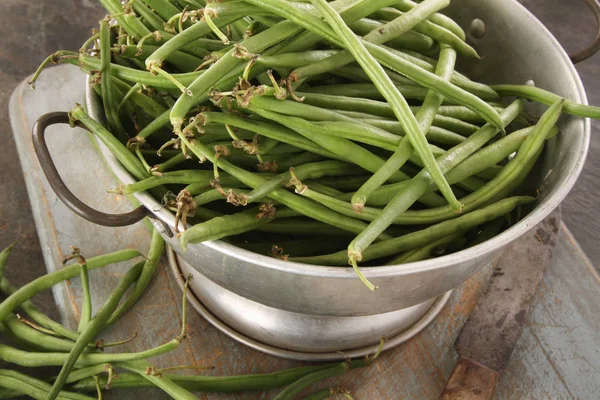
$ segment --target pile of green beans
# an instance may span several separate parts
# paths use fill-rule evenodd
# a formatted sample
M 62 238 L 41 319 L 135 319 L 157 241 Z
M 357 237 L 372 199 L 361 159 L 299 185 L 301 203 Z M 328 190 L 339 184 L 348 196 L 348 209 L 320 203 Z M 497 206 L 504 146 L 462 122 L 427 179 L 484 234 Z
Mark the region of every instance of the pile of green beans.
M 102 99 L 107 124 L 103 126 L 92 120 L 81 106 L 73 109 L 70 115 L 101 139 L 138 182 L 115 190 L 126 195 L 147 190 L 175 214 L 182 246 L 219 239 L 268 256 L 312 264 L 351 267 L 370 290 L 377 289 L 363 277 L 359 266 L 393 265 L 427 259 L 472 247 L 512 226 L 534 207 L 537 187 L 530 178 L 546 142 L 559 134 L 556 124 L 561 113 L 600 119 L 600 108 L 575 104 L 538 87 L 502 84 L 487 86 L 454 69 L 459 57 L 476 65 L 480 58 L 460 26 L 442 13 L 451 0 L 337 0 L 333 1 L 243 0 L 217 2 L 193 0 L 140 0 L 122 7 L 118 0 L 100 0 L 110 15 L 78 52 L 60 51 L 47 58 L 33 78 L 32 84 L 48 63 L 72 63 L 91 75 L 93 88 Z M 548 110 L 535 118 L 525 112 L 525 99 L 548 105 Z
M 181 342 L 186 339 L 186 294 L 188 282 L 186 281 L 183 297 L 181 331 L 177 337 L 157 347 L 138 352 L 103 352 L 104 348 L 124 345 L 137 337 L 114 343 L 97 340 L 107 327 L 120 319 L 141 297 L 154 274 L 164 251 L 164 242 L 159 232 L 153 231 L 151 244 L 146 257 L 136 250 L 125 250 L 86 259 L 76 249 L 62 268 L 35 279 L 21 288 L 13 287 L 4 275 L 13 246 L 9 246 L 0 253 L 0 337 L 10 339 L 11 344 L 0 344 L 0 361 L 19 366 L 19 370 L 0 369 L 0 400 L 22 396 L 43 400 L 50 399 L 81 400 L 101 398 L 104 390 L 115 390 L 131 388 L 157 388 L 175 399 L 181 400 L 198 398 L 191 392 L 220 392 L 225 393 L 282 389 L 276 398 L 289 400 L 308 387 L 352 369 L 366 367 L 374 361 L 383 348 L 383 339 L 373 356 L 339 363 L 303 366 L 269 373 L 232 376 L 186 375 L 163 373 L 172 370 L 184 370 L 185 366 L 161 369 L 155 368 L 148 360 L 178 348 Z M 79 276 L 83 291 L 80 318 L 77 330 L 72 330 L 51 319 L 32 303 L 31 299 L 40 292 Z M 116 263 L 145 258 L 132 265 L 98 310 L 92 310 L 89 290 L 90 280 L 89 271 Z M 30 376 L 25 369 L 58 365 L 61 369 L 57 376 L 43 379 L 35 372 Z

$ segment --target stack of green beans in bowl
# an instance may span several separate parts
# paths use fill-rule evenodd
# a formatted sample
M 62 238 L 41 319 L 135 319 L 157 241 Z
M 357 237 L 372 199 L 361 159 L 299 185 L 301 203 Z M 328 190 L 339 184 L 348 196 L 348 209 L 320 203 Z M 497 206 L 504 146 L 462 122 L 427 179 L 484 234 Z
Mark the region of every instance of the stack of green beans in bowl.
M 107 125 L 94 121 L 80 105 L 71 110 L 71 118 L 95 134 L 138 182 L 114 189 L 124 195 L 147 191 L 177 216 L 175 230 L 184 249 L 188 244 L 221 239 L 251 251 L 305 264 L 351 266 L 369 289 L 377 289 L 361 273 L 360 266 L 396 265 L 436 257 L 484 242 L 519 221 L 536 204 L 536 190 L 527 180 L 548 140 L 560 133 L 556 125 L 561 113 L 598 118 L 600 109 L 571 102 L 540 88 L 526 85 L 484 85 L 455 70 L 456 61 L 477 63 L 480 55 L 466 41 L 463 29 L 442 12 L 451 0 L 312 0 L 308 1 L 264 0 L 207 1 L 197 0 L 136 0 L 123 5 L 117 0 L 99 0 L 109 13 L 79 52 L 58 51 L 44 62 L 32 80 L 50 63 L 72 63 L 88 73 L 94 90 L 101 97 Z M 541 116 L 525 112 L 525 100 L 532 100 L 549 106 Z

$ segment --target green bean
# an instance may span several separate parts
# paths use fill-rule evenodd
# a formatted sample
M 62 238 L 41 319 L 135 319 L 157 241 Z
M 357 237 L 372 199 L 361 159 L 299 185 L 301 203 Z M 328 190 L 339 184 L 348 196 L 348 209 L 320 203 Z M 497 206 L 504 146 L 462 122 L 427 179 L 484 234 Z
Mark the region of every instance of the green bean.
M 166 111 L 165 107 L 153 99 L 139 91 L 132 91 L 129 97 L 130 97 L 132 102 L 141 109 L 152 118 L 156 118 Z M 136 83 L 133 87 L 118 78 L 114 78 L 113 80 L 115 87 L 123 93 L 131 91 L 137 85 Z
M 430 141 L 435 143 L 453 146 L 462 142 L 467 138 L 450 130 L 445 129 L 438 126 L 431 126 L 427 132 L 427 136 Z M 400 126 L 396 121 L 364 119 L 357 119 L 357 121 L 368 124 L 398 135 L 402 135 L 404 133 Z M 432 150 L 434 155 L 435 155 L 439 152 Z
M 344 195 L 344 192 L 317 182 L 311 182 L 309 181 L 312 189 L 327 196 L 336 197 L 343 195 Z
M 561 97 L 543 89 L 525 85 L 493 85 L 493 89 L 497 91 L 502 96 L 515 96 L 521 98 L 536 101 L 549 106 L 561 100 Z M 578 104 L 569 100 L 565 100 L 563 108 L 563 112 L 576 116 L 593 118 L 597 119 L 600 118 L 600 107 Z
M 386 265 L 397 265 L 426 260 L 435 257 L 434 251 L 443 246 L 445 246 L 462 237 L 465 232 L 457 232 L 444 237 L 443 237 L 424 246 L 407 252 L 400 255 L 387 262 Z
M 178 88 L 168 79 L 159 75 L 153 75 L 152 73 L 122 66 L 117 64 L 111 64 L 111 74 L 120 79 L 130 82 L 145 84 L 156 88 L 173 89 Z M 81 54 L 78 60 L 66 57 L 63 61 L 71 64 L 78 65 L 87 70 L 101 70 L 101 61 L 97 58 Z M 179 74 L 171 74 L 175 79 L 185 85 L 190 83 L 203 74 L 203 71 L 198 71 Z
M 462 40 L 464 41 L 466 38 L 464 31 L 462 29 L 455 21 L 441 13 L 436 13 L 427 18 L 432 22 L 452 32 Z M 418 3 L 408 0 L 402 0 L 401 2 L 397 2 L 392 6 L 401 11 L 407 12 L 418 5 Z
M 146 4 L 158 14 L 162 19 L 166 21 L 168 20 L 181 11 L 169 2 L 162 0 L 141 0 Z
M 111 72 L 111 53 L 110 28 L 106 19 L 100 20 L 100 45 L 101 65 L 100 72 L 102 77 L 100 86 L 102 95 L 102 100 L 109 129 L 122 143 L 126 143 L 129 138 L 124 129 L 117 111 L 117 103 L 114 97 L 114 91 Z
M 412 142 L 405 138 L 401 142 L 397 147 L 392 155 L 385 163 L 354 195 L 351 200 L 353 208 L 359 213 L 366 202 L 369 196 L 383 184 L 385 183 L 394 172 L 401 168 L 410 157 L 413 150 Z M 423 133 L 427 134 L 430 130 L 431 125 L 439 107 L 443 101 L 443 97 L 431 89 L 425 99 L 423 105 L 416 114 L 416 118 Z M 440 61 L 436 69 L 436 73 L 443 79 L 448 79 L 453 71 L 456 58 L 456 52 L 449 46 L 442 45 L 440 56 Z M 462 210 L 462 204 L 458 207 Z M 448 199 L 446 195 L 443 196 Z
M 387 41 L 389 45 L 395 48 L 410 49 L 415 51 L 424 52 L 431 51 L 434 47 L 435 43 L 433 39 L 427 36 L 412 30 L 408 30 L 405 32 L 401 33 Z M 347 24 L 355 33 L 364 37 L 372 31 L 384 25 L 378 21 L 367 18 L 363 18 L 349 23 Z
M 285 143 L 290 144 L 296 147 L 330 158 L 340 158 L 333 153 L 320 147 L 311 140 L 307 139 L 290 129 L 269 122 L 255 121 L 244 118 L 231 114 L 211 112 L 206 112 L 201 114 L 204 119 L 206 125 L 213 123 L 217 123 L 226 124 L 251 131 L 272 139 Z
M 535 198 L 524 196 L 504 199 L 488 206 L 460 216 L 455 219 L 442 222 L 422 230 L 399 237 L 377 243 L 364 250 L 362 260 L 367 261 L 388 256 L 423 246 L 458 231 L 470 229 L 512 211 L 519 205 L 534 202 Z M 290 261 L 312 264 L 329 265 L 347 265 L 348 253 L 344 250 L 327 255 L 308 257 L 291 257 Z
M 348 65 L 343 67 L 330 71 L 331 74 L 337 76 L 344 78 L 351 81 L 369 83 L 370 79 L 367 74 L 363 71 L 361 67 L 357 66 Z M 414 86 L 418 87 L 410 79 L 406 78 L 402 75 L 388 69 L 384 69 L 385 73 L 389 76 L 392 81 L 399 86 Z M 412 90 L 416 92 L 415 88 L 410 90 Z
M 91 318 L 92 314 L 92 309 L 91 296 L 89 282 L 89 274 L 87 265 L 86 261 L 82 257 L 79 262 L 81 265 L 80 276 L 80 280 L 82 288 L 82 303 L 81 308 L 80 319 L 77 330 L 78 333 L 85 329 Z
M 15 391 L 21 395 L 25 395 L 35 399 L 44 400 L 47 398 L 51 385 L 46 382 L 36 379 L 16 371 L 2 369 L 0 372 L 0 387 L 11 389 Z M 94 400 L 94 398 L 79 394 L 65 391 L 61 391 L 57 396 L 57 399 L 62 400 Z
M 56 398 L 64 385 L 65 381 L 90 341 L 104 328 L 106 323 L 110 317 L 117 308 L 120 301 L 128 289 L 137 279 L 140 275 L 142 269 L 142 265 L 136 265 L 129 270 L 124 277 L 110 294 L 105 302 L 96 314 L 82 330 L 80 334 L 63 365 L 60 372 L 53 385 L 48 395 L 47 399 L 52 400 Z
M 16 242 L 14 242 L 8 246 L 1 252 L 0 253 L 0 281 L 2 281 L 7 263 L 11 252 Z
M 67 352 L 72 349 L 74 342 L 45 334 L 33 328 L 22 322 L 13 314 L 9 314 L 3 321 L 7 328 L 24 341 L 36 348 L 42 349 L 46 351 L 56 351 Z
M 209 187 L 211 181 L 214 177 L 212 171 L 200 170 L 179 170 L 177 171 L 167 172 L 160 176 L 152 176 L 134 183 L 122 187 L 121 192 L 126 195 L 148 190 L 161 185 L 176 184 L 183 184 L 187 185 L 192 184 L 200 184 L 204 187 Z M 230 185 L 239 182 L 234 178 L 226 175 L 221 177 L 221 183 L 225 185 Z
M 20 350 L 0 343 L 0 359 L 24 367 L 36 367 L 61 366 L 68 360 L 69 353 L 43 352 L 29 352 Z M 180 343 L 180 339 L 174 339 L 169 342 L 149 350 L 135 353 L 85 353 L 81 354 L 75 365 L 77 368 L 104 363 L 112 363 L 136 360 L 145 359 L 163 354 L 173 350 L 178 347 Z
M 155 30 L 159 30 L 163 29 L 164 21 L 149 8 L 146 5 L 139 1 L 134 1 L 132 4 L 134 11 L 141 17 L 144 24 L 150 29 Z
M 337 155 L 337 158 L 357 165 L 369 171 L 374 172 L 384 164 L 384 160 L 360 146 L 345 138 L 331 135 L 323 135 L 322 129 L 309 122 L 299 118 L 290 116 L 283 116 L 252 104 L 252 99 L 248 109 L 251 111 L 263 117 L 281 124 L 290 128 L 316 143 L 331 152 Z M 398 171 L 391 177 L 392 181 L 400 181 L 408 178 L 404 173 Z M 334 130 L 328 130 L 327 133 L 334 133 Z M 378 145 L 383 142 L 377 141 Z
M 259 56 L 256 60 L 256 64 L 263 65 L 269 68 L 296 68 L 318 62 L 339 52 L 338 50 L 314 50 L 312 51 L 308 51 L 293 53 L 289 53 L 267 56 Z
M 293 399 L 306 388 L 315 383 L 326 379 L 341 375 L 351 369 L 351 363 L 343 362 L 336 366 L 306 375 L 287 387 L 276 396 L 273 400 L 289 400 Z M 362 360 L 357 362 L 362 364 Z
M 137 179 L 142 179 L 149 175 L 148 173 L 144 168 L 139 160 L 120 142 L 107 130 L 99 123 L 89 116 L 81 106 L 76 106 L 69 114 L 72 119 L 80 122 L 106 145 L 112 153 L 127 170 Z
M 261 211 L 258 206 L 257 207 L 234 214 L 221 216 L 193 226 L 185 231 L 181 236 L 181 247 L 185 250 L 188 244 L 193 243 L 199 243 L 205 241 L 212 241 L 220 239 L 227 236 L 232 236 L 253 230 L 272 221 L 276 214 L 271 215 L 267 214 L 263 217 L 259 217 Z
M 402 192 L 398 193 L 383 210 L 367 229 L 357 236 L 350 244 L 348 250 L 348 257 L 354 266 L 361 258 L 361 254 L 372 242 L 371 237 L 384 229 L 411 206 L 421 195 L 425 193 L 430 185 L 431 180 L 425 169 L 410 181 L 410 185 Z M 498 133 L 499 129 L 488 123 L 462 143 L 456 146 L 437 160 L 441 170 L 447 172 L 465 159 L 486 143 Z M 523 101 L 515 101 L 511 106 L 507 107 L 501 115 L 504 125 L 508 125 L 523 109 Z
M 326 208 L 312 203 L 307 200 L 294 195 L 282 189 L 276 189 L 268 195 L 273 199 L 296 211 L 322 222 L 332 225 L 351 232 L 360 232 L 365 228 L 365 223 L 332 212 Z M 220 168 L 238 179 L 243 183 L 253 188 L 263 185 L 267 181 L 258 175 L 239 168 L 223 159 L 219 159 L 218 164 Z M 215 163 L 215 155 L 205 146 L 195 139 L 190 139 L 180 134 L 179 136 L 194 153 L 197 157 L 204 157 Z
M 157 268 L 164 251 L 165 243 L 158 230 L 154 229 L 152 232 L 152 238 L 147 258 L 144 263 L 140 275 L 137 280 L 133 291 L 121 305 L 115 310 L 106 323 L 106 325 L 110 325 L 120 319 L 122 315 L 132 308 L 143 295 Z
M 147 362 L 138 361 L 134 362 L 119 363 L 119 365 L 126 369 L 136 373 L 139 376 L 153 384 L 155 386 L 161 389 L 172 398 L 178 400 L 194 400 L 198 398 L 187 390 L 176 384 L 169 378 L 161 374 L 157 374 L 147 373 L 147 368 L 149 364 Z
M 161 374 L 187 390 L 203 392 L 219 392 L 228 393 L 274 389 L 288 385 L 309 374 L 330 368 L 336 364 L 322 364 L 288 369 L 266 374 L 255 374 L 227 376 L 178 375 L 170 374 Z M 120 373 L 119 378 L 112 383 L 111 387 L 115 389 L 126 388 L 154 388 L 155 386 L 137 374 L 125 373 Z M 73 390 L 92 392 L 96 390 L 93 379 L 89 378 L 78 382 L 72 386 Z M 106 378 L 101 376 L 100 381 L 102 385 L 106 385 Z
M 362 40 L 377 44 L 383 44 L 409 31 L 422 20 L 426 18 L 433 13 L 449 5 L 449 0 L 426 0 L 410 11 L 391 22 L 384 24 L 374 21 L 374 26 L 367 26 L 368 32 L 360 31 L 357 33 L 365 35 Z M 309 65 L 293 71 L 292 74 L 296 79 L 302 79 L 306 77 L 329 72 L 355 61 L 354 55 L 347 50 L 344 50 L 324 60 Z M 361 24 L 361 20 L 349 25 L 354 31 Z

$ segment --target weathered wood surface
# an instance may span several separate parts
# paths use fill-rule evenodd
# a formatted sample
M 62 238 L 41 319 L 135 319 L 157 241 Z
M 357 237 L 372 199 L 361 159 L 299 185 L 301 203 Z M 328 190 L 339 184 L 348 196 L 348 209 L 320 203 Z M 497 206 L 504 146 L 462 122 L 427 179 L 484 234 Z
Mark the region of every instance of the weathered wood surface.
M 29 129 L 36 117 L 50 110 L 68 110 L 74 102 L 81 101 L 82 75 L 77 75 L 72 67 L 62 66 L 49 69 L 34 94 L 23 85 L 24 90 L 15 94 L 11 105 L 16 138 L 46 262 L 50 270 L 57 268 L 71 244 L 78 246 L 87 257 L 126 247 L 133 247 L 145 251 L 149 242 L 149 233 L 142 224 L 120 229 L 98 227 L 74 215 L 55 197 L 38 167 L 29 138 Z M 445 308 L 435 321 L 413 340 L 391 351 L 384 353 L 372 368 L 354 371 L 341 379 L 335 381 L 335 385 L 350 389 L 359 399 L 434 399 L 438 397 L 457 361 L 453 343 L 464 322 L 483 291 L 492 268 L 489 264 L 483 271 L 456 290 Z M 72 191 L 90 205 L 104 211 L 122 212 L 131 208 L 127 201 L 105 191 L 117 185 L 93 148 L 87 135 L 81 131 L 63 126 L 54 128 L 49 137 L 50 147 L 59 171 Z M 188 323 L 188 330 L 191 336 L 178 350 L 156 360 L 157 366 L 188 365 L 215 365 L 214 374 L 233 374 L 267 372 L 299 364 L 259 353 L 233 341 L 213 328 L 192 311 Z M 126 347 L 132 351 L 144 349 L 166 342 L 179 333 L 181 314 L 181 294 L 164 260 L 157 276 L 153 281 L 141 304 L 102 336 L 108 341 L 130 337 L 136 330 L 140 336 Z M 55 292 L 59 308 L 69 326 L 73 326 L 77 320 L 80 300 L 80 288 L 78 279 L 74 279 Z M 95 309 L 123 274 L 128 265 L 120 265 L 91 272 L 92 292 Z M 221 399 L 268 399 L 272 394 L 254 394 L 241 395 L 204 395 L 200 398 Z M 130 398 L 140 398 L 143 394 L 130 391 Z M 163 398 L 155 391 L 146 398 Z M 41 95 L 43 91 L 52 93 L 52 97 Z
M 600 399 L 600 277 L 569 231 L 563 224 L 553 258 L 534 297 L 533 305 L 521 336 L 495 393 L 495 399 Z

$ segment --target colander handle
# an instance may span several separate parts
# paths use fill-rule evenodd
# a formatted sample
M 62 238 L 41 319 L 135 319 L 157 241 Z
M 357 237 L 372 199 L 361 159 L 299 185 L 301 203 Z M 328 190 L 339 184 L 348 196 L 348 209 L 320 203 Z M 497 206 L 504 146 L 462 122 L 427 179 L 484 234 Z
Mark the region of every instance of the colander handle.
M 594 14 L 596 18 L 598 27 L 595 39 L 588 47 L 576 53 L 570 55 L 570 58 L 574 65 L 581 62 L 594 55 L 600 48 L 600 2 L 597 0 L 585 0 L 587 4 Z
M 110 214 L 98 211 L 88 206 L 75 196 L 68 188 L 60 176 L 50 154 L 45 138 L 45 132 L 48 127 L 55 124 L 69 124 L 70 121 L 68 112 L 52 112 L 43 115 L 36 121 L 32 129 L 33 145 L 42 169 L 50 185 L 57 196 L 64 204 L 76 214 L 93 223 L 104 226 L 117 227 L 131 225 L 141 220 L 146 217 L 155 217 L 146 207 L 141 206 L 130 212 L 122 214 Z M 75 122 L 76 125 L 85 129 L 80 123 Z

